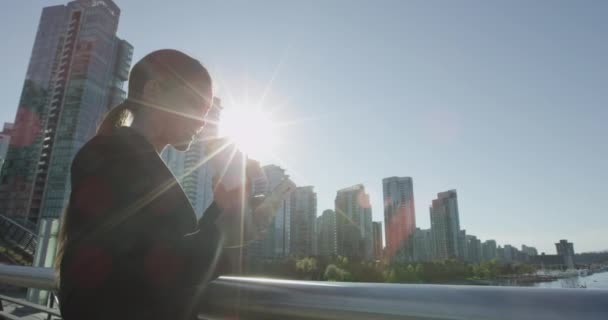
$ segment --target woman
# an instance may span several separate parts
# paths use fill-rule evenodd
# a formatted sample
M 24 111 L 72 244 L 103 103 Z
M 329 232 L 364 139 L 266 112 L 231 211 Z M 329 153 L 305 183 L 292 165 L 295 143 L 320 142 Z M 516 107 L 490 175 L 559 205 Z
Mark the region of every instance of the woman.
M 63 218 L 57 263 L 60 274 L 60 307 L 64 319 L 191 319 L 195 314 L 197 285 L 208 282 L 212 277 L 229 271 L 228 267 L 219 265 L 222 249 L 232 241 L 225 236 L 235 225 L 237 212 L 241 212 L 239 190 L 226 191 L 220 183 L 215 190 L 215 200 L 198 223 L 189 201 L 174 177 L 158 155 L 166 145 L 172 145 L 179 150 L 187 150 L 194 136 L 204 124 L 204 116 L 212 105 L 212 83 L 208 71 L 196 60 L 176 50 L 160 50 L 151 53 L 136 64 L 130 74 L 128 99 L 108 114 L 94 137 L 76 155 L 71 168 L 71 180 L 72 190 L 68 208 Z M 257 216 L 257 225 L 268 222 L 269 216 L 262 213 Z M 265 213 L 272 212 L 275 203 L 270 203 Z M 284 188 L 281 197 L 289 191 Z

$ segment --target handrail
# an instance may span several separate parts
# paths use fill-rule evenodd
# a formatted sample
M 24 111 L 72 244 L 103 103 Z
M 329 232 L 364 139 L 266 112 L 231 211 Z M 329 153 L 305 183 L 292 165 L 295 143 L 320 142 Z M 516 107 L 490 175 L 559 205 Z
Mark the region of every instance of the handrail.
M 8 221 L 9 222 L 13 225 L 19 228 L 35 237 L 39 237 L 40 236 L 36 234 L 26 227 L 22 225 L 16 221 L 2 214 L 0 214 L 0 218 L 1 218 Z
M 21 224 L 10 218 L 1 214 L 0 215 L 0 231 L 2 231 L 4 238 L 12 243 L 17 246 L 29 255 L 33 255 L 38 242 L 40 238 L 40 236 Z
M 18 287 L 42 289 L 43 290 L 52 290 L 56 289 L 56 275 L 52 268 L 45 268 L 10 265 L 6 265 L 0 264 L 0 284 L 5 284 Z
M 0 301 L 7 301 L 7 302 L 27 307 L 53 316 L 60 317 L 61 317 L 61 315 L 58 309 L 49 308 L 41 305 L 20 299 L 18 299 L 0 294 Z
M 237 277 L 222 277 L 210 283 L 201 298 L 204 303 L 201 315 L 203 319 L 223 318 L 237 314 L 239 319 L 450 319 L 493 320 L 516 319 L 527 320 L 608 319 L 608 290 L 594 289 L 550 289 L 515 287 L 391 284 L 299 281 Z M 54 272 L 50 269 L 0 265 L 0 282 L 19 286 L 52 289 L 54 282 Z

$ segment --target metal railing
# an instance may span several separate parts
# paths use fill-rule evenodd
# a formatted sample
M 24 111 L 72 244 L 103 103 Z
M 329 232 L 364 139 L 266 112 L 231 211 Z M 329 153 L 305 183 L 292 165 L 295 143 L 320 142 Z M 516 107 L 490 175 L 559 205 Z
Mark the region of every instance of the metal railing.
M 204 304 L 199 319 L 220 319 L 238 316 L 238 319 L 445 319 L 489 320 L 520 319 L 525 320 L 608 319 L 608 290 L 592 289 L 551 289 L 512 287 L 433 285 L 419 285 L 299 281 L 236 277 L 221 277 L 210 283 L 201 297 Z M 55 284 L 53 271 L 49 269 L 0 265 L 0 283 L 51 290 Z
M 29 229 L 10 218 L 0 214 L 0 236 L 6 241 L 16 246 L 22 250 L 28 255 L 33 256 L 38 240 L 38 235 L 33 232 Z

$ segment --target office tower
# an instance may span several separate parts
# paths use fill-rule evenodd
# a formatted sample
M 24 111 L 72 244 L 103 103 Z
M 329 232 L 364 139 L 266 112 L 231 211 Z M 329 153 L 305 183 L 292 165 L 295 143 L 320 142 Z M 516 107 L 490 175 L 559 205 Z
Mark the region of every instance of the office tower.
M 431 229 L 422 229 L 416 228 L 416 229 L 412 238 L 413 248 L 413 252 L 412 257 L 413 261 L 424 262 L 432 261 L 434 259 L 433 254 L 433 239 Z
M 213 177 L 215 174 L 210 162 L 207 160 L 210 155 L 210 150 L 209 141 L 218 137 L 217 126 L 222 109 L 221 102 L 219 98 L 214 97 L 212 106 L 206 117 L 208 121 L 204 127 L 191 144 L 189 149 L 184 152 L 179 151 L 170 146 L 164 149 L 161 155 L 162 158 L 179 182 L 192 205 L 197 217 L 200 218 L 205 210 L 213 202 Z
M 388 255 L 390 259 L 402 261 L 411 257 L 412 246 L 410 244 L 411 238 L 416 228 L 413 186 L 413 181 L 411 177 L 389 177 L 383 179 L 384 217 L 387 246 Z
M 555 243 L 557 254 L 559 256 L 563 257 L 564 265 L 566 265 L 568 269 L 573 269 L 575 265 L 575 259 L 574 261 L 575 254 L 573 246 L 573 243 L 569 242 L 566 240 L 561 240 L 557 243 Z
M 43 8 L 14 125 L 13 136 L 0 182 L 0 212 L 21 221 L 32 229 L 42 217 L 50 223 L 58 218 L 65 206 L 70 191 L 69 170 L 72 159 L 81 146 L 93 136 L 101 119 L 106 112 L 124 99 L 123 82 L 127 80 L 133 48 L 129 43 L 116 37 L 120 9 L 110 0 L 77 0 L 66 4 Z
M 0 171 L 2 167 L 8 151 L 10 145 L 10 141 L 13 127 L 13 123 L 5 123 L 3 127 L 3 129 L 0 133 Z
M 338 254 L 344 256 L 365 259 L 371 259 L 373 250 L 372 246 L 371 221 L 371 206 L 369 202 L 369 195 L 366 193 L 363 185 L 359 184 L 338 191 L 335 200 L 335 207 L 337 226 L 337 234 Z
M 288 196 L 278 209 L 264 237 L 250 244 L 247 250 L 249 256 L 254 257 L 270 258 L 287 256 L 290 254 L 291 234 L 291 196 Z M 276 165 L 268 165 L 261 168 L 265 177 L 252 181 L 252 195 L 269 195 L 283 180 L 287 179 L 295 188 L 295 184 L 290 180 L 284 169 Z
M 486 261 L 492 260 L 497 258 L 497 245 L 495 240 L 486 240 L 482 245 L 482 258 L 485 262 Z
M 317 196 L 312 186 L 306 186 L 304 187 L 298 187 L 291 195 L 291 204 L 290 235 L 291 247 L 290 251 L 292 255 L 303 256 L 310 256 L 314 254 L 315 240 L 317 201 Z
M 438 193 L 437 199 L 433 200 L 430 212 L 431 227 L 433 238 L 433 242 L 435 253 L 434 255 L 436 259 L 441 259 L 458 258 L 462 256 L 462 251 L 460 237 L 459 213 L 458 209 L 457 194 L 456 190 L 449 190 L 449 191 Z
M 336 213 L 332 210 L 327 209 L 323 211 L 322 215 L 317 218 L 318 242 L 318 256 L 333 256 L 337 255 L 337 240 L 336 217 Z
M 373 246 L 374 250 L 373 255 L 375 260 L 380 260 L 382 259 L 383 247 L 382 226 L 382 222 L 376 222 L 374 221 L 372 225 L 373 242 Z
M 472 235 L 465 235 L 465 242 L 466 242 L 465 246 L 466 250 L 465 255 L 465 261 L 472 263 L 480 263 L 482 259 L 482 247 L 481 242 L 476 236 Z

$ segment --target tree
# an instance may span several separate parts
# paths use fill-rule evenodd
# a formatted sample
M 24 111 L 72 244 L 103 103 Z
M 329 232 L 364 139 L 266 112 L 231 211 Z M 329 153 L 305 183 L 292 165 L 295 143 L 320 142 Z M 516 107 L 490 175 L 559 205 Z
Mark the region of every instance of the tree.
M 331 264 L 327 266 L 327 267 L 324 274 L 324 278 L 328 281 L 349 281 L 351 277 L 350 273 L 347 271 L 340 268 L 333 264 Z
M 314 278 L 318 268 L 316 259 L 311 257 L 306 257 L 308 258 L 303 258 L 296 261 L 295 266 L 296 264 L 296 271 L 300 276 L 301 274 L 301 279 L 309 280 L 313 280 L 313 278 Z

